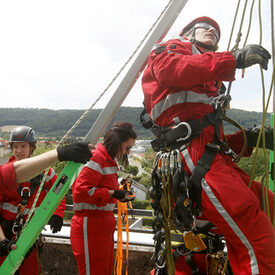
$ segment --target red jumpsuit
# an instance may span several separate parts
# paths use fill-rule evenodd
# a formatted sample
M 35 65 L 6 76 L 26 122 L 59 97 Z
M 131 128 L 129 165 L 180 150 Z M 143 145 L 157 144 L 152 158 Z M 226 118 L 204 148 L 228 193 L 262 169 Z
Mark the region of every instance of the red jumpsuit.
M 18 205 L 22 199 L 18 192 L 21 192 L 15 188 L 7 190 L 6 188 L 2 193 L 1 202 L 1 218 L 7 221 L 14 221 L 18 213 Z M 30 255 L 24 260 L 19 269 L 20 275 L 32 275 L 41 273 L 41 266 L 40 262 L 36 248 L 34 248 Z M 36 204 L 36 209 L 40 205 L 57 178 L 56 174 L 51 167 L 48 172 L 47 177 L 42 190 L 40 194 Z M 39 184 L 29 198 L 27 205 L 23 213 L 25 221 L 27 219 L 28 213 L 31 208 L 39 187 Z M 57 215 L 63 218 L 66 204 L 65 197 L 59 205 L 53 215 Z M 30 182 L 21 183 L 19 187 L 20 189 L 25 187 L 30 188 L 31 185 Z M 14 235 L 9 228 L 6 234 L 8 238 L 12 238 Z M 0 257 L 0 265 L 4 261 L 6 257 Z M 11 164 L 14 162 L 15 158 L 11 157 L 9 161 Z M 5 180 L 5 184 L 11 184 L 12 181 Z M 12 225 L 12 223 L 9 224 Z
M 163 127 L 173 125 L 175 121 L 187 121 L 201 118 L 207 114 L 213 112 L 213 98 L 218 97 L 217 81 L 233 81 L 235 73 L 235 60 L 231 52 L 216 53 L 212 52 L 203 53 L 201 49 L 182 36 L 163 43 L 163 47 L 151 52 L 142 80 L 142 86 L 145 98 L 145 105 L 151 119 L 158 125 Z M 202 195 L 201 200 L 203 215 L 216 226 L 225 237 L 228 250 L 229 260 L 233 270 L 234 274 L 275 274 L 275 245 L 274 232 L 272 225 L 267 216 L 261 209 L 258 197 L 259 191 L 258 184 L 254 182 L 251 189 L 248 188 L 249 178 L 247 174 L 236 166 L 227 155 L 217 154 L 202 182 Z M 214 141 L 214 126 L 210 125 L 203 129 L 200 135 L 190 141 L 190 145 L 182 152 L 184 169 L 191 175 L 198 161 L 204 152 L 206 144 Z M 235 139 L 235 147 L 240 147 L 241 141 L 237 134 Z M 273 208 L 273 195 L 270 193 L 270 208 Z M 180 274 L 191 274 L 188 270 Z M 230 142 L 232 149 L 238 151 L 232 146 L 234 142 Z
M 13 163 L 6 163 L 8 164 L 1 165 L 0 168 L 0 199 L 2 199 L 3 193 L 6 191 L 4 190 L 9 190 L 13 188 L 17 188 L 18 186 L 18 184 L 16 182 L 16 176 L 15 171 L 13 165 Z M 2 201 L 2 200 L 0 201 L 1 203 Z
M 79 275 L 88 275 L 92 274 L 97 275 L 112 275 L 114 251 L 114 234 L 116 222 L 113 213 L 117 199 L 110 198 L 108 190 L 114 190 L 118 189 L 118 184 L 117 175 L 118 167 L 116 161 L 109 156 L 104 145 L 99 143 L 94 151 L 91 160 L 85 166 L 80 173 L 73 185 L 73 201 L 75 214 L 71 221 L 71 244 L 77 263 Z

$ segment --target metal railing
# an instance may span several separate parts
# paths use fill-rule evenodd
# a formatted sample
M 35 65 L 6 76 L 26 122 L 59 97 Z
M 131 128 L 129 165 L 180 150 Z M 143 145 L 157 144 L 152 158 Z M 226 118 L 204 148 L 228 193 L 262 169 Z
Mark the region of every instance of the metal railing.
M 153 252 L 154 248 L 153 239 L 153 233 L 152 229 L 149 229 L 142 227 L 142 219 L 145 217 L 153 217 L 153 213 L 152 210 L 136 209 L 132 209 L 134 210 L 130 212 L 128 217 L 130 225 L 129 226 L 129 235 L 130 233 L 129 242 L 129 250 L 140 251 Z M 63 244 L 70 245 L 70 237 L 68 227 L 70 227 L 70 222 L 66 221 L 63 225 L 63 229 L 62 231 L 67 233 L 61 234 L 55 234 L 51 233 L 51 230 L 46 229 L 42 231 L 42 235 L 44 236 L 46 243 Z M 73 211 L 73 205 L 66 205 L 66 211 Z M 114 214 L 117 214 L 117 209 L 114 209 Z M 148 240 L 152 240 L 149 243 Z M 116 248 L 116 242 L 115 245 Z M 50 226 L 45 226 L 48 227 Z M 65 231 L 64 229 L 65 226 Z

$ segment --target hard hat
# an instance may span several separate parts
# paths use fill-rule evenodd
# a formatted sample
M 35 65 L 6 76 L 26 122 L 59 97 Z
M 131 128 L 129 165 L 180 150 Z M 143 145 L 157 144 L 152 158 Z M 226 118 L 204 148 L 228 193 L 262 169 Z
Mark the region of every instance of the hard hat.
M 190 41 L 195 44 L 204 48 L 208 49 L 212 51 L 216 51 L 218 47 L 217 46 L 218 43 L 220 38 L 221 33 L 220 32 L 220 28 L 217 22 L 209 17 L 205 16 L 201 16 L 203 17 L 199 17 L 193 20 L 186 26 L 182 29 L 179 35 L 182 36 L 188 36 L 190 33 L 191 35 Z M 217 38 L 217 42 L 215 46 L 212 46 L 206 45 L 200 42 L 195 39 L 195 32 L 196 28 L 203 27 L 203 23 L 206 23 L 214 27 L 215 31 L 215 35 Z
M 186 35 L 194 28 L 197 23 L 206 22 L 213 26 L 217 31 L 218 33 L 218 40 L 220 39 L 221 31 L 220 33 L 220 28 L 217 22 L 211 18 L 206 16 L 201 16 L 203 17 L 199 17 L 193 20 L 187 25 L 182 29 L 179 35 L 181 36 Z
M 25 142 L 36 143 L 37 140 L 35 134 L 34 130 L 30 127 L 26 126 L 20 126 L 13 128 L 13 130 L 11 132 L 9 141 L 10 143 L 15 142 Z

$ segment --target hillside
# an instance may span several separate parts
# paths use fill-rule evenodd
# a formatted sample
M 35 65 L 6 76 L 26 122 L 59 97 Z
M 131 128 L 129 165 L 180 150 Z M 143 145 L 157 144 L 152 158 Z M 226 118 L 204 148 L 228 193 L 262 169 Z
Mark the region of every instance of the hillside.
M 22 108 L 0 108 L 0 132 L 2 136 L 7 136 L 12 128 L 16 125 L 27 125 L 35 129 L 38 136 L 53 137 L 62 137 L 73 125 L 81 116 L 85 110 L 56 110 L 44 109 Z M 139 121 L 139 117 L 143 107 L 121 107 L 112 122 L 115 121 L 124 121 L 126 120 L 133 124 L 140 138 L 148 138 L 153 136 L 150 130 L 147 130 L 143 128 Z M 231 109 L 227 112 L 227 116 L 233 119 L 245 128 L 251 127 L 255 124 L 257 125 L 261 123 L 262 114 L 258 112 L 252 112 L 236 109 Z M 73 132 L 71 136 L 85 136 L 97 118 L 101 111 L 100 109 L 94 109 L 87 116 Z M 225 133 L 231 133 L 237 130 L 234 126 L 225 123 Z M 270 115 L 268 113 L 267 122 L 269 124 Z

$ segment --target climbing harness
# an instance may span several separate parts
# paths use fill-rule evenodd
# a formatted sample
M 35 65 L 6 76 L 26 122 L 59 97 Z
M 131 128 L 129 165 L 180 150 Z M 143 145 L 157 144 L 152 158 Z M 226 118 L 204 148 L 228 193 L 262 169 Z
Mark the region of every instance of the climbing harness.
M 24 222 L 24 213 L 25 209 L 27 206 L 29 197 L 31 196 L 29 187 L 26 186 L 22 188 L 20 193 L 21 197 L 22 198 L 20 203 L 18 205 L 18 213 L 14 221 L 14 223 L 12 229 L 12 233 L 16 235 L 16 239 L 18 235 L 19 235 L 23 228 Z
M 224 241 L 223 236 L 217 235 L 209 231 L 214 226 L 208 222 L 202 226 L 199 221 L 195 217 L 200 215 L 200 198 L 193 198 L 190 190 L 195 191 L 191 188 L 197 181 L 195 177 L 191 183 L 190 178 L 182 167 L 181 150 L 174 150 L 170 152 L 159 152 L 155 159 L 152 175 L 152 185 L 150 189 L 150 194 L 153 200 L 152 205 L 154 212 L 154 218 L 152 223 L 155 245 L 155 252 L 152 258 L 155 262 L 157 274 L 167 274 L 160 271 L 164 269 L 170 274 L 174 274 L 175 270 L 174 263 L 179 256 L 187 256 L 186 261 L 192 270 L 197 269 L 191 257 L 194 253 L 203 253 L 213 255 L 216 253 L 223 253 L 224 245 Z M 211 155 L 213 158 L 219 151 L 208 145 L 209 151 L 206 148 L 205 156 Z M 201 182 L 201 178 L 205 175 L 199 170 L 198 175 L 198 182 Z M 201 194 L 201 187 L 197 193 Z M 221 273 L 208 273 L 211 274 L 223 274 Z M 200 161 L 205 162 L 204 157 Z M 223 256 L 220 261 L 225 260 Z M 203 169 L 207 170 L 204 165 Z
M 35 208 L 35 203 L 32 204 L 32 208 L 30 209 L 26 209 L 29 199 L 34 193 L 38 186 L 40 186 L 44 175 L 43 172 L 32 179 L 30 181 L 28 185 L 29 186 L 22 186 L 22 184 L 17 188 L 17 192 L 21 197 L 21 201 L 18 205 L 18 213 L 14 221 L 14 223 L 12 229 L 13 234 L 15 234 L 17 240 L 21 232 L 31 216 Z M 41 190 L 42 192 L 42 188 L 44 185 L 43 181 L 42 184 L 43 183 L 39 192 L 37 192 L 36 197 L 37 198 L 39 197 Z M 26 214 L 28 214 L 27 219 L 25 219 Z
M 212 162 L 217 154 L 228 154 L 233 161 L 238 162 L 241 156 L 236 154 L 220 137 L 220 130 L 222 119 L 240 128 L 238 124 L 225 116 L 225 108 L 228 104 L 231 96 L 224 94 L 224 90 L 213 100 L 214 111 L 199 119 L 188 121 L 181 121 L 172 126 L 164 128 L 154 125 L 153 121 L 149 122 L 144 119 L 146 111 L 141 114 L 140 120 L 148 129 L 151 125 L 152 131 L 156 136 L 151 143 L 153 149 L 158 152 L 155 159 L 152 172 L 150 194 L 153 200 L 152 205 L 154 212 L 154 217 L 152 225 L 154 235 L 155 247 L 155 252 L 153 258 L 156 264 L 156 270 L 166 269 L 168 274 L 174 274 L 175 271 L 174 262 L 179 256 L 186 255 L 186 261 L 194 273 L 192 274 L 199 274 L 198 269 L 191 260 L 194 253 L 204 253 L 209 255 L 209 262 L 214 262 L 212 255 L 218 264 L 212 269 L 217 271 L 220 262 L 225 261 L 225 257 L 214 257 L 215 253 L 223 253 L 224 245 L 223 237 L 215 235 L 209 231 L 213 224 L 198 228 L 196 219 L 201 213 L 201 198 L 202 190 L 201 183 L 205 175 L 210 168 Z M 191 175 L 187 174 L 182 165 L 182 154 L 188 147 L 191 140 L 199 135 L 203 129 L 211 125 L 214 127 L 214 138 L 213 142 L 206 144 L 205 149 L 201 157 L 198 161 Z M 183 240 L 180 246 L 173 247 L 171 240 L 172 240 L 171 231 L 179 233 Z M 211 274 L 223 274 L 221 273 L 208 273 Z

